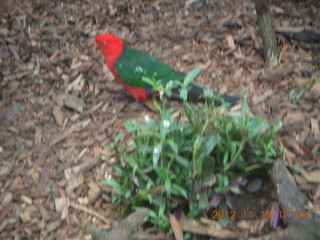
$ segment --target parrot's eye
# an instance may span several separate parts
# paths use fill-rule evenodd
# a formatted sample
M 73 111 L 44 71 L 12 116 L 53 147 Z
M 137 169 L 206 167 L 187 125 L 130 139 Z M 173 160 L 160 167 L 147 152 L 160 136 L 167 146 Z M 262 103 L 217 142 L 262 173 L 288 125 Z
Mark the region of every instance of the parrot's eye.
M 104 46 L 106 45 L 106 42 L 104 41 L 102 41 L 101 45 Z

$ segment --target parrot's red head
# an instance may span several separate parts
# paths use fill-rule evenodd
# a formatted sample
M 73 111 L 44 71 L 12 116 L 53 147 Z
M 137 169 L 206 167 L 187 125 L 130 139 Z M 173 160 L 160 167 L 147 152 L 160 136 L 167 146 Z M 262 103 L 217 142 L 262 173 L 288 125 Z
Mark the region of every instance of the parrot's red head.
M 117 61 L 117 60 L 121 55 L 123 51 L 124 47 L 124 44 L 122 40 L 115 36 L 111 34 L 107 33 L 100 35 L 96 37 L 96 43 L 103 53 L 109 69 L 112 69 Z

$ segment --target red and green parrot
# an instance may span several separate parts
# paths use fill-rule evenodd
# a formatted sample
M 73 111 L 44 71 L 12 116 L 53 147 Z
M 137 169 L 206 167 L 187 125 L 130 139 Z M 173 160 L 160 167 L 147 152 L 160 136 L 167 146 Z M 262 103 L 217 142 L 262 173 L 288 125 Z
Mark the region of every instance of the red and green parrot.
M 166 64 L 145 52 L 126 46 L 123 41 L 114 35 L 107 33 L 99 35 L 96 39 L 96 43 L 103 53 L 107 66 L 118 82 L 122 84 L 132 96 L 135 100 L 141 102 L 152 96 L 152 87 L 143 81 L 143 77 L 146 77 L 165 82 L 173 80 L 183 81 L 186 75 L 185 73 L 178 72 Z M 203 88 L 191 83 L 188 90 L 188 100 L 197 101 L 203 92 Z M 238 96 L 231 96 L 223 94 L 218 94 L 223 98 L 233 106 L 239 98 Z M 173 89 L 173 91 L 178 91 L 178 89 Z M 219 93 L 214 92 L 215 95 Z

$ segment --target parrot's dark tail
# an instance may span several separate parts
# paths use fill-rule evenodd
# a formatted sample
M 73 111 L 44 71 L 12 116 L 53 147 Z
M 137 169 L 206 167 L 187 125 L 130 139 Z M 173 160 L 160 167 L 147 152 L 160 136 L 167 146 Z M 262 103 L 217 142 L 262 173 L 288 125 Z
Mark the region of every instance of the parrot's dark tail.
M 191 83 L 189 86 L 188 96 L 188 100 L 193 102 L 204 101 L 204 99 L 200 97 L 203 94 L 204 90 L 203 88 Z M 237 101 L 242 98 L 238 95 L 229 96 L 231 95 L 216 93 L 218 92 L 213 91 L 213 94 L 219 95 L 221 97 L 232 106 L 236 105 Z M 179 94 L 180 90 L 179 88 L 175 88 L 171 90 L 174 98 L 179 98 Z

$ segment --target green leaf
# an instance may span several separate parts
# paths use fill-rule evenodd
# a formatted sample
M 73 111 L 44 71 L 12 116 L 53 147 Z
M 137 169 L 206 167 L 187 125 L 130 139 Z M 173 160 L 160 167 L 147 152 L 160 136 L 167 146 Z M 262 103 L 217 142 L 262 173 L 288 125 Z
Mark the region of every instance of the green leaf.
M 178 154 L 178 145 L 172 140 L 167 140 L 167 142 L 172 150 L 175 154 Z
M 120 189 L 122 189 L 122 187 L 119 183 L 114 180 L 104 180 L 106 181 L 102 181 L 99 183 L 105 185 Z
M 180 97 L 183 101 L 187 101 L 188 95 L 188 90 L 185 88 L 181 88 L 180 91 Z
M 159 211 L 159 216 L 163 216 L 166 208 L 166 203 L 164 200 L 160 206 Z
M 169 178 L 166 178 L 165 183 L 165 187 L 168 194 L 170 195 L 171 191 L 171 182 Z
M 156 87 L 157 85 L 157 81 L 147 77 L 143 76 L 142 79 L 142 81 L 153 87 Z
M 218 220 L 219 224 L 223 227 L 226 227 L 228 224 L 230 220 L 229 219 L 225 217 L 226 218 L 219 218 Z
M 119 134 L 112 145 L 120 164 L 114 167 L 118 175 L 117 181 L 106 183 L 113 187 L 114 196 L 111 200 L 117 204 L 131 205 L 132 209 L 147 205 L 153 212 L 153 217 L 149 220 L 160 230 L 170 231 L 168 213 L 173 211 L 179 203 L 189 207 L 188 216 L 200 216 L 208 203 L 208 197 L 215 193 L 223 195 L 230 192 L 239 193 L 240 189 L 238 186 L 230 185 L 231 181 L 240 177 L 244 179 L 248 177 L 254 169 L 268 168 L 277 158 L 284 159 L 284 147 L 280 145 L 280 152 L 273 143 L 282 122 L 270 127 L 265 120 L 258 116 L 250 116 L 246 96 L 243 96 L 242 114 L 235 116 L 224 115 L 226 108 L 223 104 L 215 108 L 216 97 L 209 89 L 207 93 L 208 98 L 207 102 L 195 104 L 184 101 L 181 115 L 173 117 L 174 111 L 169 107 L 168 100 L 164 97 L 162 103 L 157 105 L 157 117 L 145 124 L 140 118 L 127 122 L 127 131 L 133 139 L 133 151 L 127 152 Z M 154 90 L 164 92 L 164 96 L 168 94 L 173 86 L 172 82 L 166 83 L 162 81 L 156 82 L 152 79 L 147 79 L 148 84 L 155 86 Z M 188 90 L 187 85 L 199 74 L 200 70 L 193 70 L 188 74 L 181 86 L 181 97 L 187 100 Z M 134 183 L 138 186 L 132 193 Z M 193 194 L 196 187 L 198 194 Z M 198 185 L 195 180 L 202 181 Z M 220 224 L 226 224 L 223 220 Z
M 217 188 L 215 188 L 216 193 L 219 193 L 226 192 L 228 188 L 229 184 L 229 180 L 227 176 L 226 175 L 218 174 L 218 178 L 219 184 Z
M 185 189 L 176 184 L 172 184 L 172 188 L 173 190 L 178 192 L 181 196 L 187 199 L 188 197 L 187 198 L 187 193 Z
M 299 88 L 295 88 L 291 89 L 291 91 L 289 93 L 289 98 L 293 98 L 296 94 L 297 95 L 300 90 Z
M 225 151 L 223 157 L 223 164 L 226 168 L 228 166 L 229 160 L 229 152 L 227 151 Z M 226 170 L 228 169 L 223 169 Z
M 212 185 L 216 182 L 215 169 L 215 163 L 216 161 L 214 157 L 209 156 L 204 160 L 202 168 L 203 166 L 201 177 L 203 186 L 205 187 L 209 187 L 214 186 Z
M 213 90 L 211 89 L 204 89 L 204 95 L 209 98 L 213 98 L 214 97 Z
M 252 138 L 256 137 L 256 135 L 267 130 L 268 129 L 270 125 L 269 124 L 266 120 L 262 120 L 262 119 L 255 117 L 251 117 L 249 121 L 250 127 L 250 138 Z M 260 121 L 261 119 L 262 121 L 262 122 Z
M 221 141 L 221 137 L 216 135 L 210 135 L 207 139 L 205 145 L 206 143 L 206 150 L 207 154 L 210 154 L 212 152 L 216 145 L 220 143 Z
M 197 67 L 193 69 L 186 75 L 186 76 L 184 80 L 183 85 L 185 87 L 189 85 L 193 79 L 194 79 L 199 75 L 202 70 L 202 68 L 201 67 Z
M 206 192 L 202 192 L 200 193 L 199 204 L 199 209 L 206 209 L 208 205 L 209 201 L 208 203 L 208 197 Z
M 182 166 L 188 170 L 192 171 L 193 167 L 192 169 L 192 165 L 189 160 L 179 155 L 175 157 L 176 162 L 177 162 Z
M 199 216 L 200 212 L 201 211 L 197 208 L 194 208 L 190 210 L 187 215 L 187 218 L 194 218 L 198 216 Z
M 150 218 L 157 218 L 157 213 L 156 215 L 155 211 L 151 210 L 149 210 L 149 214 Z
M 117 134 L 115 140 L 114 138 L 114 143 L 118 143 L 124 135 L 124 134 L 120 132 L 120 133 Z

